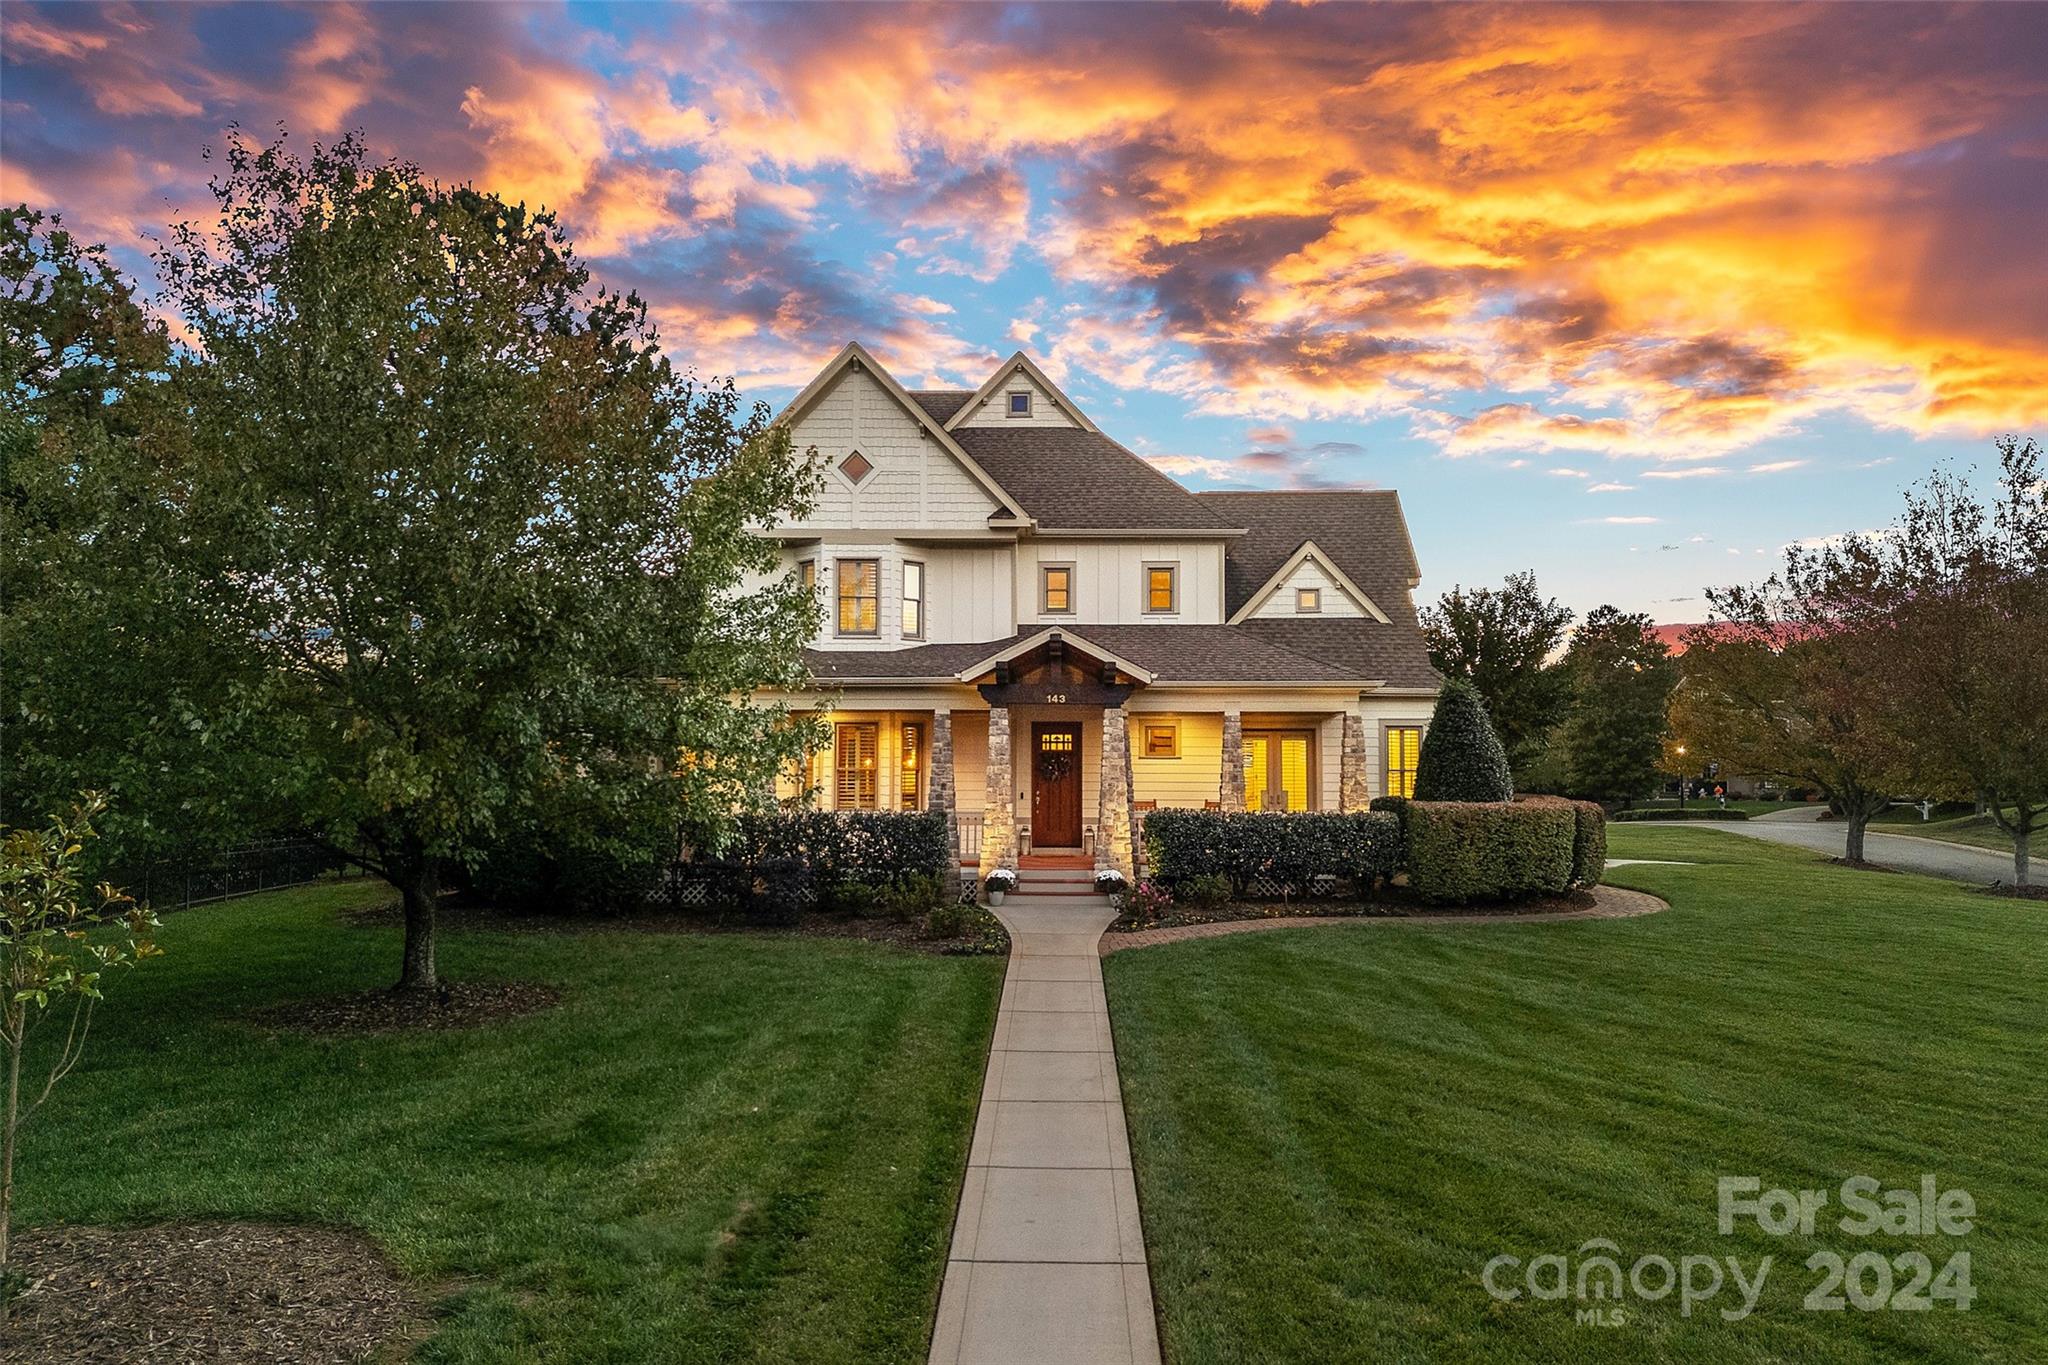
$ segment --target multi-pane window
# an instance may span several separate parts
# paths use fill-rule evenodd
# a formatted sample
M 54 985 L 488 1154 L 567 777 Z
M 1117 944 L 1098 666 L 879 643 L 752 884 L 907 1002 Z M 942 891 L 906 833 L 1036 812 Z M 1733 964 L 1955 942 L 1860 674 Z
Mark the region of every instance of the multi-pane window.
M 1073 568 L 1069 565 L 1045 565 L 1041 571 L 1041 602 L 1042 612 L 1048 614 L 1070 613 L 1074 610 L 1072 590 Z
M 1146 566 L 1146 593 L 1144 610 L 1148 613 L 1172 613 L 1177 611 L 1177 565 L 1158 564 Z
M 902 726 L 901 738 L 900 801 L 902 810 L 921 810 L 923 786 L 920 779 L 922 760 L 922 723 L 908 722 Z
M 835 808 L 840 809 L 874 809 L 877 804 L 877 756 L 878 724 L 871 722 L 846 722 L 837 725 L 835 759 Z
M 1306 614 L 1319 613 L 1321 609 L 1321 590 L 1317 588 L 1301 588 L 1296 590 L 1296 604 L 1298 613 Z
M 879 609 L 879 561 L 872 559 L 838 560 L 837 572 L 838 633 L 842 635 L 874 635 L 878 633 Z
M 1384 731 L 1386 777 L 1384 795 L 1412 798 L 1422 732 L 1418 726 L 1388 726 Z
M 1246 808 L 1253 810 L 1305 811 L 1311 808 L 1311 733 L 1306 731 L 1245 732 L 1243 739 Z
M 815 595 L 817 566 L 815 560 L 807 559 L 798 564 L 798 573 L 802 587 L 808 595 Z
M 923 639 L 925 632 L 925 567 L 921 562 L 906 561 L 903 566 L 901 628 L 902 637 L 909 639 Z
M 1146 758 L 1178 758 L 1180 750 L 1180 735 L 1178 722 L 1144 722 L 1141 727 L 1140 755 Z

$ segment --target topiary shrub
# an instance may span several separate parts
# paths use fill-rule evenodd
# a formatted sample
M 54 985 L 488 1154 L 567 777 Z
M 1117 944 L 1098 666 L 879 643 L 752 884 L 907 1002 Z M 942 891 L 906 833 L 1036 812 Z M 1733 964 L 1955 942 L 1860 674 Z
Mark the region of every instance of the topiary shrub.
M 1571 882 L 1574 887 L 1589 888 L 1599 884 L 1604 876 L 1607 841 L 1605 827 L 1607 816 L 1599 803 L 1548 796 L 1517 797 L 1517 805 L 1549 806 L 1570 810 L 1574 819 L 1574 833 Z
M 1434 713 L 1423 739 L 1415 775 L 1414 800 L 1445 802 L 1506 802 L 1512 797 L 1512 781 L 1506 753 L 1487 716 L 1484 701 L 1470 683 L 1462 679 L 1448 679 L 1438 697 Z
M 1409 806 L 1407 864 L 1411 893 L 1428 902 L 1449 903 L 1508 900 L 1563 893 L 1573 885 L 1578 828 L 1576 812 L 1564 802 L 1480 803 L 1442 803 L 1417 800 Z

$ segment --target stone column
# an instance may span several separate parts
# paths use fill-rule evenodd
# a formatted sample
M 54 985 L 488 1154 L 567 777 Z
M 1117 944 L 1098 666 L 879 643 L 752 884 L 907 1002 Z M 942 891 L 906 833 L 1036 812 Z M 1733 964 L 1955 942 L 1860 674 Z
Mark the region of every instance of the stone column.
M 1339 810 L 1348 812 L 1368 810 L 1370 802 L 1369 775 L 1363 718 L 1354 712 L 1347 712 L 1342 717 Z
M 1241 712 L 1225 711 L 1223 719 L 1220 792 L 1220 807 L 1224 812 L 1245 811 L 1245 782 Z
M 982 879 L 998 867 L 1014 865 L 1017 848 L 1014 809 L 1012 760 L 1009 711 L 1007 707 L 992 707 L 989 712 L 989 727 L 986 768 L 986 797 L 979 875 Z
M 959 858 L 958 839 L 958 815 L 955 794 L 954 758 L 949 710 L 939 709 L 934 712 L 930 744 L 927 800 L 928 808 L 942 812 L 946 821 L 949 857 L 956 862 Z
M 1129 882 L 1136 878 L 1133 854 L 1130 765 L 1127 715 L 1121 707 L 1104 707 L 1102 723 L 1095 864 L 1097 871 L 1116 870 Z

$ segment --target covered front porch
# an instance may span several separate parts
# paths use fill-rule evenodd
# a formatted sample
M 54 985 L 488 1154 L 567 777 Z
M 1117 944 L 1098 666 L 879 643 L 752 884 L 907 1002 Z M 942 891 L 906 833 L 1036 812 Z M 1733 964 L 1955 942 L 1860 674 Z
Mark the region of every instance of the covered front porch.
M 1138 666 L 1051 631 L 945 684 L 846 694 L 844 708 L 829 713 L 834 742 L 814 757 L 804 788 L 818 802 L 834 809 L 940 809 L 946 813 L 959 859 L 983 876 L 997 867 L 1044 860 L 1137 876 L 1144 815 L 1162 807 L 1303 811 L 1363 809 L 1371 798 L 1372 744 L 1355 686 L 1258 687 L 1163 683 Z

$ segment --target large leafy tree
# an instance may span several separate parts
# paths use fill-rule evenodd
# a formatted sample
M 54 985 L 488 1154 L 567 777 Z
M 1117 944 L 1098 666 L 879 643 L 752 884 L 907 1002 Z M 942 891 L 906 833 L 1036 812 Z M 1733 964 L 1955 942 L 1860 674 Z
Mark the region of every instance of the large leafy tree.
M 1863 862 L 1866 824 L 1890 803 L 1899 766 L 1899 750 L 1874 702 L 1877 688 L 1863 669 L 1863 650 L 1848 624 L 1830 615 L 1826 598 L 1791 596 L 1780 576 L 1761 585 L 1707 591 L 1714 619 L 1688 633 L 1680 680 L 1670 699 L 1671 736 L 1701 761 L 1718 761 L 1726 771 L 1819 788 L 1846 821 L 1848 860 Z
M 1630 800 L 1649 794 L 1659 780 L 1668 699 L 1676 677 L 1676 667 L 1647 614 L 1624 613 L 1609 604 L 1590 611 L 1575 633 L 1562 665 L 1573 688 L 1570 712 L 1560 728 L 1569 790 L 1576 795 L 1602 800 Z
M 1904 511 L 1884 533 L 1847 536 L 1793 559 L 1786 570 L 1787 589 L 1800 600 L 1815 600 L 1859 628 L 1860 666 L 1884 726 L 1901 740 L 1910 773 L 1925 790 L 1973 795 L 2013 842 L 2015 881 L 2028 884 L 2031 834 L 2048 821 L 2048 484 L 2036 441 L 2000 438 L 1993 496 L 1983 498 L 1962 473 L 1940 470 L 1907 496 Z
M 1447 677 L 1464 678 L 1477 689 L 1515 771 L 1519 773 L 1543 745 L 1547 734 L 1563 719 L 1573 695 L 1569 674 L 1550 664 L 1574 618 L 1572 610 L 1541 594 L 1533 573 L 1509 574 L 1501 589 L 1455 587 L 1421 615 L 1432 664 Z
M 231 144 L 215 184 L 219 222 L 175 226 L 155 260 L 165 304 L 191 341 L 172 366 L 160 419 L 124 460 L 119 482 L 139 489 L 137 531 L 110 546 L 116 557 L 147 558 L 206 673 L 203 694 L 185 677 L 166 680 L 187 700 L 190 746 L 239 756 L 237 793 L 390 882 L 404 898 L 403 988 L 434 986 L 436 897 L 449 871 L 509 839 L 652 850 L 680 824 L 714 828 L 801 752 L 809 733 L 778 709 L 746 702 L 755 689 L 795 683 L 816 610 L 754 531 L 778 509 L 805 506 L 816 475 L 762 408 L 745 409 L 730 385 L 697 385 L 671 367 L 638 298 L 594 288 L 554 219 L 472 189 L 439 186 L 406 163 L 375 163 L 354 136 L 300 158 L 284 144 Z

